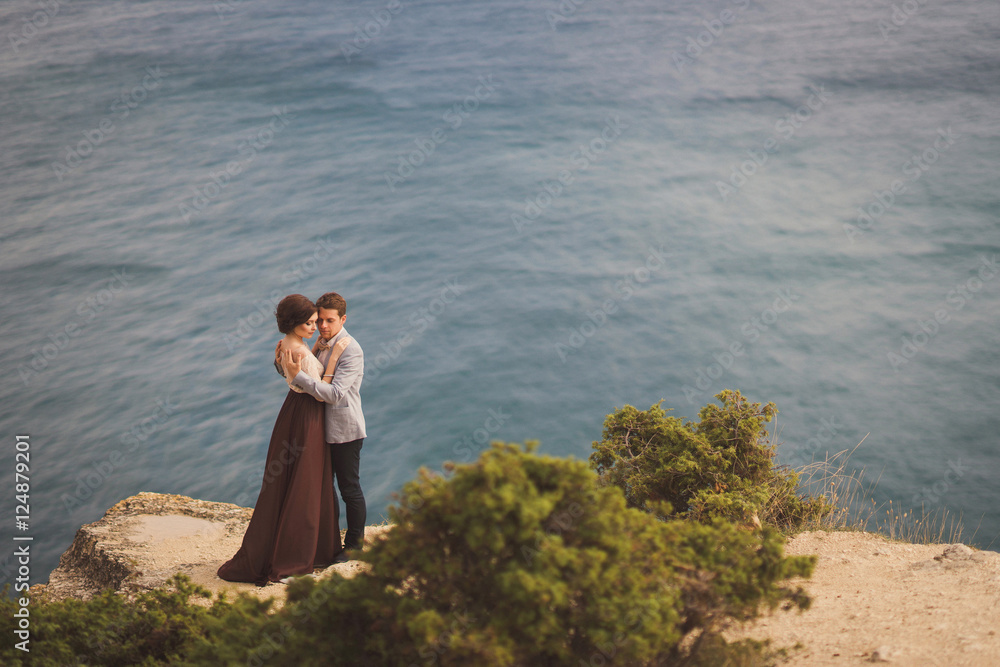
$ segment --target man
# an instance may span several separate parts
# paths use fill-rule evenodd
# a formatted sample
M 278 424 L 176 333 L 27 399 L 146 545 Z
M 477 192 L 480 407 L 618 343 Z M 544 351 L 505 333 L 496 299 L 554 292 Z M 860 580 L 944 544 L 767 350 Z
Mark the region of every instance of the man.
M 285 377 L 293 377 L 293 384 L 326 405 L 325 430 L 326 440 L 330 447 L 333 474 L 346 507 L 347 529 L 344 545 L 345 549 L 334 562 L 345 562 L 350 559 L 347 551 L 362 549 L 366 519 L 366 505 L 359 477 L 360 453 L 366 433 L 359 390 L 362 381 L 364 361 L 362 348 L 343 327 L 346 317 L 346 303 L 342 296 L 330 291 L 317 300 L 319 337 L 314 352 L 332 379 L 329 383 L 317 380 L 301 371 L 301 358 L 292 358 L 290 354 L 281 359 Z M 345 339 L 351 341 L 335 362 L 334 368 L 326 368 L 334 345 Z

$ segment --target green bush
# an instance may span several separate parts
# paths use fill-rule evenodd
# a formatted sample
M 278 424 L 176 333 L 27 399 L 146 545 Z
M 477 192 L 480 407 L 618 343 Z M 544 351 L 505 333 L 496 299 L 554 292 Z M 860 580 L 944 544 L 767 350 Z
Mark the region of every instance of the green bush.
M 112 666 L 185 664 L 188 656 L 196 656 L 209 647 L 214 660 L 224 659 L 223 664 L 240 661 L 245 652 L 242 647 L 248 629 L 263 622 L 271 602 L 244 595 L 231 604 L 221 595 L 212 607 L 208 608 L 191 603 L 191 597 L 211 598 L 211 594 L 203 587 L 195 585 L 184 574 L 177 574 L 168 583 L 173 587 L 144 592 L 131 602 L 108 589 L 87 601 L 71 599 L 47 603 L 29 602 L 31 642 L 29 654 L 17 649 L 10 640 L 0 647 L 0 664 L 16 666 L 25 665 L 81 665 Z M 6 589 L 0 601 L 0 615 L 8 637 L 13 637 L 16 602 L 8 598 Z
M 753 534 L 721 521 L 706 525 L 686 522 L 665 523 L 626 505 L 616 488 L 602 488 L 584 462 L 538 456 L 515 445 L 495 443 L 476 463 L 450 466 L 452 473 L 447 479 L 424 471 L 404 487 L 398 503 L 389 510 L 395 527 L 363 556 L 373 568 L 348 580 L 336 575 L 320 583 L 304 578 L 289 587 L 289 602 L 265 631 L 274 639 L 258 656 L 278 664 L 465 665 L 598 665 L 612 660 L 625 665 L 677 664 L 709 638 L 714 651 L 722 640 L 718 632 L 729 621 L 754 617 L 762 607 L 808 606 L 801 589 L 785 589 L 779 584 L 790 577 L 811 575 L 812 557 L 782 557 L 783 537 L 772 529 Z
M 763 405 L 747 401 L 739 391 L 726 390 L 716 395 L 723 405 L 710 404 L 701 409 L 699 423 L 669 417 L 658 403 L 645 412 L 628 405 L 608 415 L 604 424 L 603 441 L 594 443 L 590 461 L 603 483 L 622 488 L 629 506 L 652 512 L 655 503 L 668 503 L 670 507 L 660 514 L 665 518 L 686 518 L 703 522 L 717 516 L 742 524 L 769 524 L 784 530 L 796 529 L 809 521 L 817 521 L 834 509 L 822 496 L 802 496 L 797 493 L 799 475 L 788 468 L 774 466 L 775 446 L 769 443 L 765 426 L 777 412 L 773 403 Z

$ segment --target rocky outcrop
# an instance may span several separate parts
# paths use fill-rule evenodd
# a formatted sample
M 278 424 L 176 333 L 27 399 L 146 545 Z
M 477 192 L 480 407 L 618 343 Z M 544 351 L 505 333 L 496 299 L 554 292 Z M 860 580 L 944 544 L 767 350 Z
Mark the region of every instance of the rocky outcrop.
M 109 509 L 99 521 L 82 526 L 78 531 L 71 546 L 61 556 L 59 566 L 51 573 L 47 584 L 33 586 L 32 591 L 48 600 L 68 598 L 88 599 L 106 587 L 130 596 L 162 585 L 176 572 L 186 573 L 199 583 L 206 583 L 206 574 L 217 580 L 214 571 L 238 549 L 253 509 L 232 504 L 199 500 L 185 496 L 153 493 L 140 493 L 122 500 Z
M 46 584 L 33 585 L 30 590 L 41 601 L 53 601 L 67 598 L 88 599 L 107 588 L 129 597 L 163 585 L 177 572 L 187 575 L 193 582 L 213 592 L 246 592 L 262 598 L 275 596 L 274 609 L 280 608 L 284 598 L 284 584 L 272 583 L 260 588 L 252 584 L 222 581 L 216 574 L 219 567 L 238 551 L 254 509 L 228 503 L 204 501 L 180 495 L 143 492 L 119 501 L 99 520 L 81 527 Z M 360 561 L 350 561 L 317 571 L 314 576 L 322 578 L 336 572 L 348 578 L 368 566 Z M 389 531 L 392 525 L 366 526 L 366 544 Z M 196 604 L 212 604 L 209 600 L 195 599 Z

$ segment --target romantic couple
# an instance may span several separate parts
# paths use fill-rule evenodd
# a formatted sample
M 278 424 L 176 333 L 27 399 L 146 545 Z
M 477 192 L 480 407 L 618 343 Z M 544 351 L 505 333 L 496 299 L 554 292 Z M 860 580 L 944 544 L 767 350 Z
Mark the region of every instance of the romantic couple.
M 291 294 L 280 301 L 275 312 L 279 331 L 285 335 L 275 349 L 275 367 L 285 378 L 290 389 L 278 415 L 271 436 L 261 488 L 239 552 L 218 569 L 218 576 L 226 581 L 251 582 L 260 586 L 350 560 L 348 552 L 363 548 L 366 506 L 359 479 L 360 452 L 366 433 L 359 392 L 363 374 L 363 350 L 343 327 L 346 317 L 346 302 L 338 293 L 325 293 L 315 304 L 302 294 Z M 333 485 L 335 479 L 346 506 L 347 530 L 342 548 L 339 521 L 339 505 Z M 304 341 L 312 337 L 318 327 L 320 336 L 312 351 Z

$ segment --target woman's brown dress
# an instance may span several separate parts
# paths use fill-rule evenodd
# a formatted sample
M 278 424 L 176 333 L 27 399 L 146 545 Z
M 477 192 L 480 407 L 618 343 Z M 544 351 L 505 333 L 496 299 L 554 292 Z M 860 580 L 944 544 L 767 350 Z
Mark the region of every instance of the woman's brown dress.
M 328 566 L 342 550 L 338 501 L 334 491 L 329 445 L 325 441 L 325 404 L 304 393 L 290 389 L 275 422 L 270 441 L 261 488 L 239 552 L 218 569 L 218 576 L 226 581 L 249 582 L 262 586 L 291 575 L 309 574 L 315 568 Z M 322 374 L 322 367 L 313 355 L 307 355 L 302 368 L 315 377 Z

